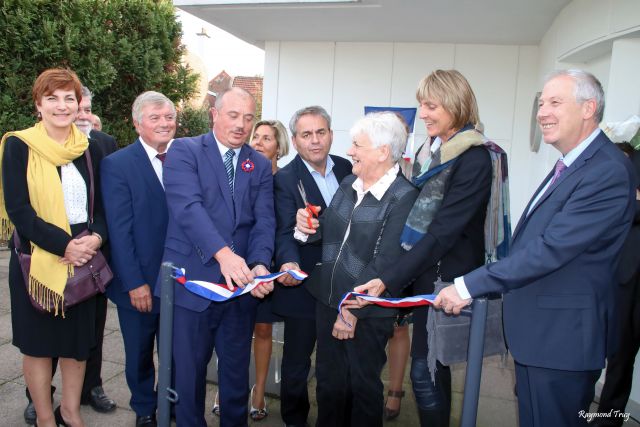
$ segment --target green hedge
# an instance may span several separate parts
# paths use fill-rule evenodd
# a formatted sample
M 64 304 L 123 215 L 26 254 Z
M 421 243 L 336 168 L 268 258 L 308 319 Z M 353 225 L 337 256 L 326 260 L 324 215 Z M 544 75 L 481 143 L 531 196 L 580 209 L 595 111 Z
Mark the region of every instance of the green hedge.
M 163 93 L 178 104 L 192 96 L 195 92 L 198 75 L 179 63 L 185 47 L 180 43 L 181 27 L 175 16 L 175 9 L 170 1 L 136 0 L 4 0 L 0 2 L 0 114 L 0 133 L 32 126 L 35 120 L 31 89 L 37 75 L 45 69 L 59 66 L 72 68 L 94 94 L 93 111 L 102 118 L 104 131 L 115 136 L 120 145 L 127 145 L 137 137 L 131 122 L 131 106 L 136 96 L 146 90 L 155 90 Z

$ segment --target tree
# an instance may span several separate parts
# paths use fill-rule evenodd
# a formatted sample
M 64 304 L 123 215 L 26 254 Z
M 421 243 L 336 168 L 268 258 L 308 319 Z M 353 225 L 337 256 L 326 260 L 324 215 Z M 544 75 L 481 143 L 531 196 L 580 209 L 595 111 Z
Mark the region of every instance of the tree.
M 131 120 L 131 106 L 136 96 L 147 90 L 155 90 L 163 93 L 177 104 L 189 98 L 195 93 L 198 76 L 180 62 L 184 49 L 180 42 L 181 28 L 170 0 L 3 0 L 0 4 L 0 51 L 0 114 L 0 134 L 32 126 L 35 120 L 31 88 L 38 74 L 50 67 L 65 67 L 73 69 L 94 94 L 93 105 L 95 112 L 102 118 L 105 131 L 115 136 L 121 146 L 132 142 L 136 136 Z

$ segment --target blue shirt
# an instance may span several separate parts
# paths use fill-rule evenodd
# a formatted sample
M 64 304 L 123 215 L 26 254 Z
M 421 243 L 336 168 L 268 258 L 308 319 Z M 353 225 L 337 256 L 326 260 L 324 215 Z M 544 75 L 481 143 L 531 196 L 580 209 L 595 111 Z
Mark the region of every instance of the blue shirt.
M 332 199 L 339 186 L 337 179 L 333 171 L 334 163 L 331 157 L 328 155 L 326 162 L 325 174 L 324 176 L 314 169 L 311 165 L 301 158 L 314 180 L 322 196 L 326 206 L 329 206 Z

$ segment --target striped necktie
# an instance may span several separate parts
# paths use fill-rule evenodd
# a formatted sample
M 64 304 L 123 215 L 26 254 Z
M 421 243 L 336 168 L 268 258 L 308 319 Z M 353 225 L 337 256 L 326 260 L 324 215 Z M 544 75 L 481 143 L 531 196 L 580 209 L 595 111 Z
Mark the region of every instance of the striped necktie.
M 226 171 L 231 192 L 233 195 L 234 187 L 234 176 L 233 159 L 235 155 L 234 150 L 230 149 L 225 153 L 224 164 Z

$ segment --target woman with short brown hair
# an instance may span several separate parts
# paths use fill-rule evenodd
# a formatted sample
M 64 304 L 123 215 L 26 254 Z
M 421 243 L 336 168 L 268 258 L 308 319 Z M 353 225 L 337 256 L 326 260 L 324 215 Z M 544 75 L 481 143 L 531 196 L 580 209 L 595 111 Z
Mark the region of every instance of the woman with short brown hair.
M 2 179 L 0 213 L 2 237 L 9 239 L 12 250 L 9 268 L 13 343 L 22 352 L 24 377 L 35 406 L 38 426 L 70 425 L 84 426 L 80 411 L 80 400 L 86 360 L 95 341 L 95 297 L 63 310 L 65 285 L 73 269 L 89 262 L 107 236 L 98 184 L 93 183 L 96 190 L 93 223 L 89 223 L 89 168 L 93 168 L 93 175 L 97 177 L 100 154 L 90 147 L 86 136 L 74 126 L 81 95 L 81 84 L 75 72 L 65 69 L 49 69 L 40 74 L 33 86 L 32 95 L 40 120 L 31 128 L 4 134 L 0 148 L 0 164 Z M 58 357 L 62 375 L 62 400 L 54 415 L 51 396 L 52 360 Z M 20 243 L 20 252 L 31 254 L 31 265 L 26 285 L 11 234 L 14 228 Z M 34 309 L 30 298 L 43 307 L 44 312 Z M 93 233 L 77 238 L 73 237 L 88 229 Z M 92 163 L 86 161 L 85 150 L 91 151 Z M 49 313 L 49 302 L 53 302 Z

